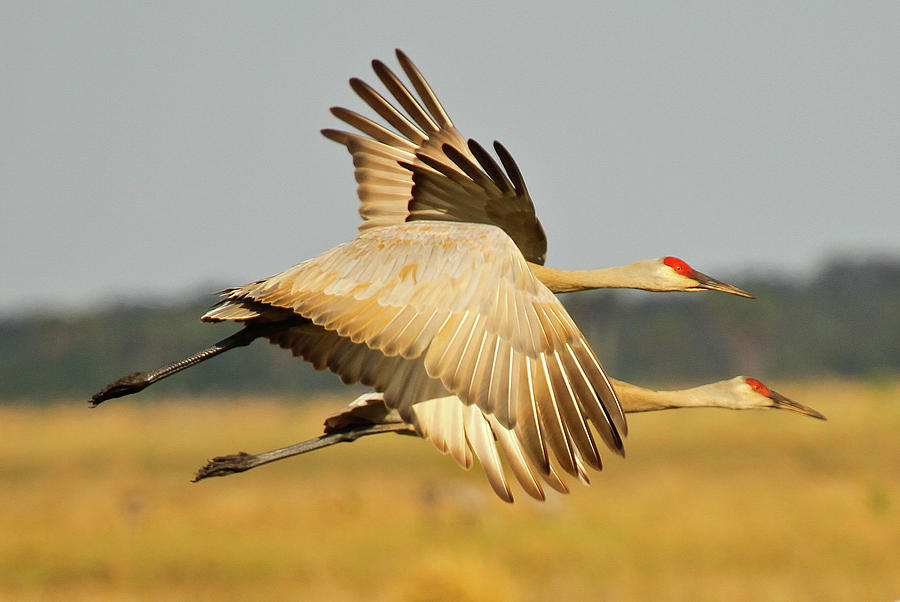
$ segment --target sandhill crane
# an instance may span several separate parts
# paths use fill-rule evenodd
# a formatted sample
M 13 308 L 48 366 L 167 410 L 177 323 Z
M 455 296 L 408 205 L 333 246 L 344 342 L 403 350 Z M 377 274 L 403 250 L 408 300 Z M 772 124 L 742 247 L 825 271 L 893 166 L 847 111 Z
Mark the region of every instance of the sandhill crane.
M 359 231 L 408 221 L 429 220 L 493 224 L 503 229 L 516 243 L 539 280 L 555 293 L 601 288 L 635 288 L 652 291 L 690 291 L 715 290 L 752 298 L 749 293 L 699 272 L 679 258 L 670 256 L 640 261 L 630 265 L 596 270 L 568 271 L 545 267 L 547 240 L 518 166 L 503 145 L 495 141 L 494 146 L 506 173 L 482 146 L 472 139 L 466 143 L 422 74 L 407 56 L 398 49 L 397 58 L 420 99 L 380 60 L 372 61 L 373 69 L 399 106 L 405 109 L 411 120 L 374 89 L 357 77 L 350 80 L 351 87 L 375 112 L 396 129 L 396 133 L 368 118 L 342 107 L 331 108 L 334 115 L 367 136 L 331 129 L 322 130 L 323 135 L 345 146 L 353 157 L 360 201 L 360 214 L 364 219 Z
M 130 374 L 92 397 L 92 405 L 131 393 L 225 351 L 263 337 L 322 368 L 327 367 L 347 382 L 360 382 L 381 391 L 385 405 L 464 464 L 471 464 L 470 444 L 479 456 L 496 455 L 495 436 L 513 463 L 524 462 L 554 487 L 565 487 L 552 465 L 587 481 L 586 467 L 602 467 L 588 419 L 609 449 L 624 454 L 622 439 L 628 429 L 614 390 L 596 356 L 554 293 L 619 285 L 654 290 L 719 290 L 747 297 L 746 292 L 693 271 L 686 263 L 672 257 L 606 270 L 570 272 L 543 267 L 546 241 L 518 169 L 500 144 L 495 145 L 506 172 L 474 142 L 467 146 L 478 165 L 445 143 L 441 148 L 451 163 L 444 164 L 420 152 L 412 156 L 423 163 L 396 163 L 410 172 L 424 199 L 459 199 L 459 208 L 478 208 L 483 215 L 467 219 L 461 209 L 444 207 L 443 219 L 429 213 L 429 219 L 406 221 L 373 201 L 370 221 L 355 239 L 274 276 L 224 292 L 225 298 L 201 319 L 242 323 L 245 328 L 204 351 L 154 372 Z M 372 157 L 362 156 L 359 169 L 377 163 Z M 441 109 L 426 102 L 433 114 Z M 366 142 L 353 138 L 347 146 Z M 450 187 L 449 197 L 437 192 Z M 499 459 L 484 465 L 499 467 Z
M 551 479 L 551 457 L 568 473 L 578 475 L 581 464 L 600 469 L 600 457 L 587 419 L 610 449 L 623 455 L 622 439 L 628 428 L 612 387 L 591 348 L 558 299 L 534 276 L 514 242 L 500 229 L 492 225 L 445 222 L 411 222 L 366 230 L 348 242 L 272 277 L 224 292 L 226 298 L 202 317 L 203 321 L 231 321 L 245 324 L 241 345 L 260 335 L 320 368 L 328 367 L 346 382 L 361 382 L 384 394 L 385 403 L 411 424 L 422 426 L 416 406 L 425 400 L 453 397 L 468 417 L 463 427 L 444 434 L 455 457 L 462 462 L 470 441 L 474 447 L 487 447 L 492 434 L 482 413 L 509 434 L 541 474 Z M 181 369 L 231 348 L 222 344 L 148 376 L 126 377 L 93 397 L 93 404 L 132 392 Z
M 343 410 L 325 420 L 324 435 L 280 449 L 253 455 L 243 453 L 215 458 L 197 472 L 194 481 L 214 476 L 225 476 L 343 442 L 351 442 L 363 436 L 391 432 L 429 437 L 444 451 L 449 450 L 449 442 L 432 432 L 424 431 L 404 421 L 398 412 L 387 407 L 380 393 L 368 393 L 359 397 Z M 719 407 L 733 409 L 786 409 L 823 420 L 825 416 L 772 390 L 755 378 L 738 377 L 680 391 L 655 391 L 610 378 L 617 392 L 623 411 L 629 413 L 678 408 L 703 407 Z M 501 499 L 511 503 L 513 497 L 499 461 L 498 444 L 503 448 L 518 481 L 525 491 L 534 498 L 544 500 L 544 493 L 534 470 L 514 439 L 508 436 L 498 424 L 481 414 L 493 436 L 488 445 L 474 448 L 475 454 L 483 466 L 493 489 Z M 443 398 L 418 404 L 414 411 L 426 416 L 419 416 L 419 421 L 429 425 L 437 415 L 443 420 L 466 420 L 465 411 L 455 398 Z M 547 482 L 557 490 L 567 492 L 564 482 L 557 477 Z M 464 469 L 471 467 L 471 456 L 462 456 Z M 441 425 L 440 433 L 447 432 L 446 426 Z M 587 479 L 582 467 L 581 479 Z

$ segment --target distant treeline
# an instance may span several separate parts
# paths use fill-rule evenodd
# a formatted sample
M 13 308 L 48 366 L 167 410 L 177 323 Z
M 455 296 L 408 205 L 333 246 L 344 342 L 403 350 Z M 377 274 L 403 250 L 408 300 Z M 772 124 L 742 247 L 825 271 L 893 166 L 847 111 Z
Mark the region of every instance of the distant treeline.
M 837 260 L 815 278 L 800 283 L 777 277 L 735 279 L 735 283 L 758 296 L 754 301 L 718 293 L 664 294 L 601 291 L 566 295 L 562 298 L 610 373 L 622 379 L 651 384 L 682 384 L 742 375 L 801 378 L 828 375 L 887 377 L 900 375 L 900 261 L 872 260 L 861 263 Z M 136 371 L 155 368 L 205 347 L 236 330 L 233 325 L 204 325 L 197 319 L 215 299 L 210 297 L 162 307 L 123 305 L 90 314 L 62 317 L 43 315 L 0 320 L 0 401 L 85 398 L 120 376 Z M 201 393 L 205 394 L 278 393 L 300 397 L 342 385 L 334 375 L 316 372 L 285 351 L 260 341 L 186 371 L 148 390 L 143 396 Z

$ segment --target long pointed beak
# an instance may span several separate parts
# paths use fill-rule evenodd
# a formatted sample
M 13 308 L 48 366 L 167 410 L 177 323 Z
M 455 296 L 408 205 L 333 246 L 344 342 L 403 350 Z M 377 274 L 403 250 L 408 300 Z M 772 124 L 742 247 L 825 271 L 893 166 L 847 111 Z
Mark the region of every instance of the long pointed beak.
M 748 298 L 755 298 L 753 295 L 733 285 L 720 281 L 705 274 L 694 271 L 693 278 L 699 282 L 697 289 L 710 290 L 718 291 L 732 294 Z
M 790 410 L 822 420 L 828 420 L 825 416 L 819 412 L 809 407 L 794 401 L 776 392 L 772 391 L 770 398 L 773 403 L 773 408 L 780 409 Z

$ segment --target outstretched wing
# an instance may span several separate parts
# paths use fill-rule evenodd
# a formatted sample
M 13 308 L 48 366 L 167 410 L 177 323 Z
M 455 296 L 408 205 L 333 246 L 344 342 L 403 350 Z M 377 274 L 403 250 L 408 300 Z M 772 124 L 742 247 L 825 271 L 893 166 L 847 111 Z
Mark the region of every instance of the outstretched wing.
M 453 394 L 513 431 L 530 458 L 546 474 L 549 469 L 547 448 L 551 448 L 563 469 L 576 475 L 578 458 L 599 469 L 600 459 L 585 418 L 589 418 L 609 448 L 621 453 L 626 423 L 612 388 L 592 350 L 557 298 L 533 276 L 526 262 L 509 237 L 494 226 L 415 222 L 365 231 L 354 240 L 272 277 L 231 291 L 225 301 L 204 316 L 205 321 L 258 319 L 268 308 L 305 317 L 318 328 L 305 334 L 300 326 L 269 338 L 320 366 L 327 366 L 346 380 L 364 382 L 383 392 L 387 406 L 398 410 L 405 421 L 414 423 L 413 405 L 424 400 Z
M 402 51 L 396 50 L 397 57 L 419 98 L 381 61 L 372 61 L 375 73 L 387 89 L 396 105 L 358 78 L 350 79 L 351 87 L 395 132 L 362 115 L 340 107 L 333 108 L 332 113 L 362 134 L 329 129 L 321 130 L 325 136 L 346 146 L 353 158 L 360 202 L 360 214 L 366 221 L 360 225 L 360 230 L 417 220 L 454 221 L 497 225 L 510 236 L 528 261 L 542 265 L 546 257 L 547 241 L 521 174 L 510 154 L 496 141 L 494 147 L 506 171 L 475 141 L 465 142 L 421 73 Z

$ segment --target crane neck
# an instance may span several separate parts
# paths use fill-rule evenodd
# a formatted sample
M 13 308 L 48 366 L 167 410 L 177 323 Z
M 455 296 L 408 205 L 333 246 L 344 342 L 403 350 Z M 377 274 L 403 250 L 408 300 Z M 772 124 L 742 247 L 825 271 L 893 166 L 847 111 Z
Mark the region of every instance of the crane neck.
M 614 379 L 610 379 L 616 392 L 624 412 L 630 413 L 659 410 L 674 408 L 699 407 L 720 407 L 724 404 L 717 403 L 718 396 L 714 395 L 710 385 L 705 385 L 688 389 L 671 391 L 658 391 L 645 388 Z
M 655 290 L 644 274 L 645 270 L 642 262 L 628 265 L 600 269 L 584 270 L 561 270 L 528 262 L 533 274 L 554 293 L 560 293 L 573 292 L 603 288 L 637 288 L 647 290 Z

